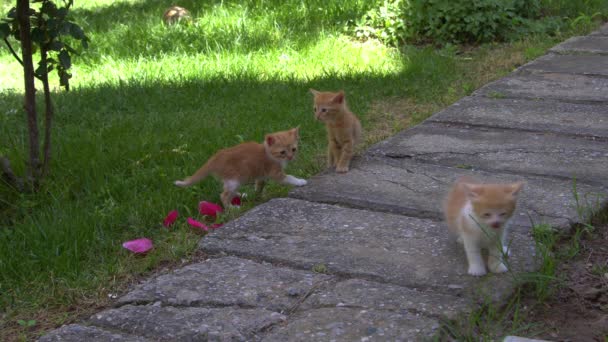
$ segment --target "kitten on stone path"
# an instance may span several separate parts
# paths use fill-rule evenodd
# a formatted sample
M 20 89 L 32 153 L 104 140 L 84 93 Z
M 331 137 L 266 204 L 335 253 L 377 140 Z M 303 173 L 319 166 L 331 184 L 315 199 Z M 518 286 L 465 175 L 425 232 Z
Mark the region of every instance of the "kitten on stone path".
M 321 92 L 310 88 L 310 92 L 314 95 L 314 106 L 315 118 L 326 125 L 328 141 L 327 160 L 328 167 L 335 167 L 337 173 L 344 173 L 348 172 L 350 163 L 354 153 L 355 145 L 360 142 L 362 131 L 361 125 L 356 115 L 351 112 L 346 104 L 344 91 L 334 92 Z
M 272 133 L 266 135 L 263 143 L 247 142 L 228 148 L 220 150 L 214 155 L 197 171 L 191 176 L 182 181 L 175 181 L 175 185 L 182 187 L 190 186 L 200 181 L 209 175 L 214 175 L 223 182 L 223 191 L 221 195 L 221 200 L 225 208 L 230 207 L 232 198 L 237 195 L 238 186 L 246 183 L 255 182 L 256 191 L 261 192 L 266 180 L 271 179 L 280 183 L 298 186 L 306 185 L 307 181 L 284 173 L 284 169 L 289 161 L 295 157 L 298 148 L 299 128 L 294 128 L 289 130 Z
M 502 273 L 508 270 L 503 259 L 504 255 L 508 253 L 506 242 L 506 236 L 508 228 L 508 223 L 516 208 L 517 196 L 524 183 L 518 182 L 507 184 L 482 184 L 468 177 L 463 177 L 457 180 L 448 194 L 444 203 L 444 212 L 449 231 L 458 235 L 458 241 L 463 243 L 468 263 L 468 275 L 480 276 L 487 273 L 486 266 L 480 250 L 486 248 L 488 252 L 487 266 L 492 273 Z

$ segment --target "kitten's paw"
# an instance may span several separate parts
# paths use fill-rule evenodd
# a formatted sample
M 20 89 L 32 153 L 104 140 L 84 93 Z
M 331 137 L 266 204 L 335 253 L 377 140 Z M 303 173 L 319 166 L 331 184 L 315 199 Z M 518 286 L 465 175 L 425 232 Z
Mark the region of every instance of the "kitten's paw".
M 498 262 L 493 265 L 489 265 L 489 268 L 492 273 L 503 273 L 508 271 L 507 267 L 502 262 Z
M 478 276 L 482 276 L 486 274 L 487 272 L 484 265 L 470 265 L 468 269 L 468 273 L 469 275 Z
M 307 181 L 303 179 L 297 179 L 297 177 L 294 181 L 294 185 L 297 186 L 303 186 L 307 184 Z
M 181 187 L 187 187 L 188 185 L 188 183 L 183 181 L 179 181 L 179 180 L 174 182 L 174 185 Z
M 339 173 L 347 173 L 349 170 L 349 168 L 344 166 L 340 166 L 336 167 L 336 172 Z

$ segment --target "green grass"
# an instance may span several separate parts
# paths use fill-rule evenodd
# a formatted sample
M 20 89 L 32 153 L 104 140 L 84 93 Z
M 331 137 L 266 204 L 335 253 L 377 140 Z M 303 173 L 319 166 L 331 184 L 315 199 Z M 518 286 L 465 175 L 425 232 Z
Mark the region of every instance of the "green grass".
M 91 39 L 90 48 L 74 59 L 72 91 L 52 94 L 57 114 L 53 132 L 53 161 L 50 175 L 38 194 L 20 194 L 0 182 L 0 341 L 67 322 L 105 303 L 106 295 L 122 291 L 131 280 L 165 263 L 174 263 L 192 256 L 199 236 L 188 229 L 184 218 L 197 215 L 196 205 L 202 199 L 219 202 L 220 183 L 210 179 L 188 189 L 175 188 L 173 181 L 189 175 L 217 150 L 247 140 L 260 141 L 265 133 L 301 126 L 300 156 L 287 168 L 289 173 L 306 178 L 323 169 L 325 134 L 324 127 L 313 119 L 309 89 L 346 90 L 349 105 L 374 137 L 382 137 L 404 127 L 396 122 L 377 134 L 378 114 L 372 110 L 377 103 L 408 99 L 407 114 L 413 124 L 529 59 L 534 58 L 563 37 L 532 37 L 512 44 L 488 45 L 460 55 L 456 49 L 413 48 L 393 49 L 374 41 L 360 42 L 343 35 L 345 22 L 362 16 L 372 4 L 364 0 L 340 1 L 183 1 L 179 4 L 191 10 L 195 20 L 191 25 L 163 26 L 160 18 L 167 3 L 163 1 L 77 1 L 72 15 Z M 0 154 L 9 157 L 16 172 L 23 174 L 27 147 L 27 135 L 23 121 L 21 69 L 4 46 L 0 53 Z M 131 255 L 120 246 L 123 241 L 146 236 L 153 240 L 156 248 L 144 258 Z M 246 202 L 243 211 L 274 196 L 285 196 L 289 187 L 270 184 L 263 195 Z M 177 225 L 168 230 L 160 225 L 166 213 L 174 208 L 181 212 Z M 0 8 L 5 12 L 14 1 L 0 0 Z M 34 328 L 17 323 L 37 321 Z

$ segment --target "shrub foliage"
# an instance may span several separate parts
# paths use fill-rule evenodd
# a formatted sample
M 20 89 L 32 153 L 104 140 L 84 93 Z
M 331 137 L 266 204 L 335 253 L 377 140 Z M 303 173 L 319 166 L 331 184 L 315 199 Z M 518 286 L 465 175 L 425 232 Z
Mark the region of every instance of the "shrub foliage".
M 386 43 L 394 45 L 407 41 L 414 42 L 457 43 L 479 43 L 512 40 L 527 34 L 542 33 L 553 33 L 559 31 L 561 27 L 576 20 L 602 17 L 608 1 L 590 0 L 583 1 L 586 5 L 574 7 L 565 5 L 559 0 L 383 0 L 354 24 L 354 32 L 357 37 L 364 39 L 377 38 Z

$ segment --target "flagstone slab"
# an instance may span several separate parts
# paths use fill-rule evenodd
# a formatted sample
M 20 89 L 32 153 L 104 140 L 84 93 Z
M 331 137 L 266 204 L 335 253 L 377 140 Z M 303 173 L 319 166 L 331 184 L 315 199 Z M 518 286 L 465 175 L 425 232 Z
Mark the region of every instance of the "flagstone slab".
M 111 309 L 95 314 L 90 320 L 92 324 L 103 328 L 147 337 L 154 340 L 177 341 L 259 341 L 261 332 L 273 325 L 284 321 L 287 317 L 279 313 L 261 309 L 245 309 L 233 307 L 217 308 L 165 307 L 158 305 L 151 305 L 139 306 L 127 305 L 116 309 Z
M 540 99 L 552 99 L 566 102 L 583 103 L 604 103 L 608 101 L 608 78 L 602 77 L 596 77 L 581 75 L 558 73 L 542 73 L 529 75 L 517 74 L 513 74 L 486 85 L 473 93 L 473 95 L 480 96 L 486 96 L 492 98 L 519 98 L 539 100 Z
M 462 295 L 475 300 L 482 296 L 491 296 L 492 301 L 511 293 L 513 276 L 508 274 L 478 278 L 468 275 L 464 250 L 447 232 L 447 228 L 441 222 L 386 213 L 348 208 L 287 198 L 274 199 L 251 210 L 244 215 L 208 235 L 200 243 L 200 248 L 207 253 L 223 253 L 275 262 L 309 270 L 320 264 L 331 273 L 348 277 L 354 277 L 457 296 Z M 526 232 L 514 231 L 510 238 L 512 245 L 511 269 L 515 272 L 530 271 L 535 268 L 535 250 L 533 241 Z
M 570 38 L 554 47 L 549 50 L 551 52 L 559 53 L 563 54 L 568 53 L 570 54 L 577 53 L 608 54 L 608 37 L 592 35 L 587 36 L 582 36 L 574 37 Z
M 54 330 L 43 336 L 38 340 L 41 342 L 76 342 L 93 341 L 116 342 L 140 342 L 151 341 L 151 340 L 138 336 L 131 335 L 107 331 L 93 326 L 85 326 L 77 324 L 70 324 Z
M 339 307 L 355 308 L 373 310 L 405 311 L 430 317 L 439 317 L 445 319 L 453 319 L 472 310 L 470 302 L 467 298 L 425 290 L 421 290 L 360 279 L 345 279 L 330 286 L 326 286 L 315 291 L 299 306 L 303 311 L 316 308 Z M 457 287 L 460 285 L 452 285 Z
M 118 305 L 160 302 L 164 305 L 185 306 L 236 306 L 248 308 L 263 308 L 273 311 L 283 312 L 295 305 L 315 286 L 332 277 L 316 273 L 273 266 L 267 263 L 259 263 L 249 260 L 233 257 L 224 257 L 216 259 L 211 259 L 184 267 L 148 280 L 118 300 Z
M 510 172 L 522 175 L 557 176 L 568 180 L 575 179 L 588 183 L 608 186 L 608 141 L 567 136 L 543 132 L 531 132 L 480 127 L 467 127 L 433 123 L 425 123 L 399 133 L 375 145 L 368 150 L 368 154 L 398 158 L 403 158 L 448 166 L 487 170 L 495 172 Z
M 531 72 L 542 73 L 557 73 L 576 74 L 598 76 L 608 76 L 608 58 L 603 55 L 573 55 L 547 54 L 517 69 L 519 73 Z
M 272 330 L 262 341 L 268 342 L 273 341 L 279 342 L 292 341 L 334 341 L 338 342 L 365 341 L 418 341 L 430 339 L 440 327 L 437 320 L 405 312 L 378 311 L 348 308 L 325 308 L 306 311 L 291 318 L 287 325 L 278 327 Z
M 571 181 L 544 177 L 530 176 L 523 177 L 519 175 L 468 169 L 464 165 L 460 168 L 415 162 L 407 158 L 388 158 L 365 156 L 354 161 L 351 170 L 344 175 L 329 171 L 310 178 L 306 186 L 293 189 L 290 193 L 291 197 L 317 202 L 335 204 L 425 218 L 442 219 L 442 203 L 447 192 L 455 180 L 465 175 L 488 182 L 509 182 L 524 180 L 526 184 L 520 195 L 518 205 L 519 209 L 512 220 L 514 225 L 528 228 L 532 222 L 549 224 L 557 229 L 569 229 L 572 223 L 580 223 L 584 218 L 579 218 L 574 195 L 574 183 Z M 581 203 L 590 206 L 595 205 L 598 193 L 605 194 L 602 190 L 590 185 L 578 183 L 575 188 Z
M 592 36 L 608 36 L 608 24 L 603 24 L 599 29 L 595 31 L 590 34 Z
M 541 131 L 569 135 L 596 137 L 608 140 L 608 104 L 603 105 L 593 104 L 577 104 L 554 101 L 540 101 L 521 99 L 495 99 L 483 97 L 465 97 L 442 111 L 430 117 L 427 122 L 455 123 L 476 126 L 483 126 L 524 130 Z

